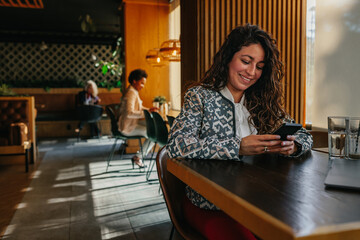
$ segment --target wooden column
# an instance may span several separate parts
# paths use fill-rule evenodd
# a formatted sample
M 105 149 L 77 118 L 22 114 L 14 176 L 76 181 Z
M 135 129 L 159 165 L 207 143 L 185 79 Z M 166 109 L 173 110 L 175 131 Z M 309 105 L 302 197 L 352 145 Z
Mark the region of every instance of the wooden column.
M 169 11 L 169 3 L 165 0 L 124 0 L 124 34 L 125 56 L 125 75 L 127 85 L 128 83 L 128 77 L 131 71 L 138 68 L 144 69 L 149 74 L 145 88 L 140 91 L 140 97 L 143 101 L 144 106 L 151 107 L 152 103 L 153 97 L 158 95 L 162 95 L 169 99 L 169 67 L 165 66 L 160 68 L 151 66 L 146 62 L 145 57 L 148 50 L 155 48 L 160 48 L 160 44 L 164 41 L 168 40 L 169 32 L 169 23 L 168 19 Z
M 198 1 L 194 1 L 180 0 L 181 17 L 181 56 L 181 89 L 182 103 L 183 101 L 184 94 L 189 84 L 198 81 L 199 72 L 198 52 L 199 39 L 198 38 L 198 27 L 197 10 L 199 5 Z

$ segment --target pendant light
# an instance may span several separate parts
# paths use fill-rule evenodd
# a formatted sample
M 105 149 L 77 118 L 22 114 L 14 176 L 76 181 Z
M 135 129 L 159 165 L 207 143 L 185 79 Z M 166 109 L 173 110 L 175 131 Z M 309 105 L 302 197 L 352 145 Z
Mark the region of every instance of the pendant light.
M 181 59 L 181 49 L 180 40 L 174 39 L 170 39 L 170 40 L 163 42 L 160 47 L 160 52 L 163 57 L 168 60 L 171 61 L 179 62 Z M 176 26 L 176 15 L 174 11 L 172 14 L 173 16 L 174 30 L 175 32 Z
M 168 61 L 160 54 L 160 50 L 159 48 L 155 48 L 148 51 L 145 58 L 146 58 L 147 63 L 151 65 L 149 66 L 156 67 L 162 67 L 166 65 Z M 159 5 L 159 1 L 157 1 L 157 12 L 158 16 L 157 21 L 158 29 L 157 27 L 158 33 L 158 45 L 159 43 Z
M 161 55 L 166 59 L 170 61 L 175 61 L 177 62 L 181 60 L 181 54 L 180 41 L 178 40 L 172 39 L 167 41 L 166 41 L 161 44 L 160 51 Z
M 156 67 L 161 67 L 166 65 L 166 61 L 162 55 L 161 55 L 159 50 L 158 48 L 154 48 L 154 49 L 149 50 L 146 55 L 146 60 L 151 66 Z

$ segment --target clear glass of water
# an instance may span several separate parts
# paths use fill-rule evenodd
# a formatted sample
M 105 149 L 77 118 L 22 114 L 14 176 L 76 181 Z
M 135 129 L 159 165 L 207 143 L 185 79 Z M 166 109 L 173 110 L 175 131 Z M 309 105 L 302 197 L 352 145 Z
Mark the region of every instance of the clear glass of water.
M 351 117 L 346 120 L 347 138 L 347 143 L 346 141 L 347 147 L 347 158 L 353 160 L 359 160 L 360 158 L 360 147 L 359 143 L 360 139 L 360 117 Z
M 332 158 L 345 158 L 347 155 L 346 137 L 347 133 L 346 132 L 346 122 L 348 118 L 349 117 L 335 116 L 332 116 L 328 117 L 328 139 L 329 157 Z

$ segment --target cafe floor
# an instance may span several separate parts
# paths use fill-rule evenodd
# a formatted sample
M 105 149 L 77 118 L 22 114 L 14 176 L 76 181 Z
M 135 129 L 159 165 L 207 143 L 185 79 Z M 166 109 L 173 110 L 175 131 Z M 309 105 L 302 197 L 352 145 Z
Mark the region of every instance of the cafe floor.
M 7 201 L 8 205 L 16 208 L 12 218 L 2 232 L 2 239 L 50 239 L 54 240 L 77 239 L 168 239 L 172 225 L 167 210 L 163 197 L 159 189 L 159 184 L 157 180 L 149 182 L 145 181 L 145 172 L 140 172 L 138 168 L 132 169 L 131 160 L 118 161 L 119 155 L 115 155 L 115 159 L 106 173 L 106 159 L 110 151 L 113 140 L 103 136 L 102 139 L 83 140 L 79 143 L 74 139 L 56 139 L 39 141 L 38 147 L 40 160 L 36 166 L 32 168 L 31 179 L 25 187 L 23 183 L 12 183 L 12 187 L 8 189 L 8 195 L 14 195 L 11 189 L 24 192 L 23 197 L 20 203 L 13 205 Z M 20 167 L 14 175 L 25 174 L 23 166 Z M 153 171 L 151 178 L 156 180 L 157 174 Z M 175 231 L 174 239 L 182 239 Z M 6 185 L 5 179 L 1 178 L 2 186 Z M 23 184 L 17 188 L 16 184 Z M 3 199 L 8 196 L 2 194 Z

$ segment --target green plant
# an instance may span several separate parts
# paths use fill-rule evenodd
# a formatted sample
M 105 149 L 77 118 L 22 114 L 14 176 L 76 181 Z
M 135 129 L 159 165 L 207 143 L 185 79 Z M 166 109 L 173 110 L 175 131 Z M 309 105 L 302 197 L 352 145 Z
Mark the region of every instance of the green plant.
M 0 96 L 13 96 L 17 94 L 13 92 L 6 84 L 2 84 L 1 86 L 0 84 Z
M 1 84 L 0 87 L 0 96 L 13 96 L 17 94 L 15 93 L 8 87 L 9 86 L 5 84 Z
M 154 96 L 153 102 L 159 102 L 160 105 L 164 104 L 165 102 L 166 104 L 166 97 L 164 96 L 156 96 L 155 98 Z
M 113 61 L 108 61 L 100 60 L 95 63 L 95 67 L 101 67 L 102 74 L 105 75 L 108 73 L 110 73 L 113 75 L 121 78 L 122 74 L 123 74 L 124 64 L 122 64 L 123 60 L 122 43 L 122 39 L 123 38 L 119 37 L 116 42 L 116 45 L 115 49 L 112 54 Z M 121 80 L 113 81 L 107 81 L 105 80 L 100 83 L 100 86 L 105 87 L 106 87 L 110 90 L 115 87 L 117 87 L 121 88 L 122 86 L 122 82 Z

